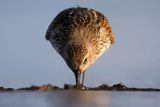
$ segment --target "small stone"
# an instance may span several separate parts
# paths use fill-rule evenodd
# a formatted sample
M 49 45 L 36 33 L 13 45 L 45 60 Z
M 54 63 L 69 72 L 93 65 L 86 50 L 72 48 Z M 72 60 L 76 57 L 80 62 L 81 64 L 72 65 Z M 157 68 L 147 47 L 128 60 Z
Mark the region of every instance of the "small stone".
M 111 87 L 106 84 L 103 84 L 97 87 L 99 88 L 96 89 L 101 90 L 110 90 Z
M 75 87 L 71 84 L 64 84 L 64 89 L 75 89 Z
M 4 91 L 6 89 L 4 87 L 0 87 L 0 91 Z
M 111 87 L 113 90 L 125 90 L 127 88 L 123 83 L 119 83 L 114 85 Z
M 5 91 L 14 91 L 14 89 L 12 88 L 6 88 Z

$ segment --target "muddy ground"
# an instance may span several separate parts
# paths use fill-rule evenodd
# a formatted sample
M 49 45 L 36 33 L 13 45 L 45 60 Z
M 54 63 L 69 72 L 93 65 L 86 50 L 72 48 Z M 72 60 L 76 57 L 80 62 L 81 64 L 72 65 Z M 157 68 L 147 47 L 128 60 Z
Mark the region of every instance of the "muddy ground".
M 103 84 L 99 86 L 95 87 L 90 87 L 84 86 L 80 89 L 77 90 L 95 90 L 99 91 L 97 90 L 101 91 L 99 90 L 114 91 L 159 91 L 160 93 L 160 89 L 154 88 L 140 88 L 128 87 L 121 83 L 117 83 L 119 84 L 115 84 L 111 86 L 110 86 L 106 84 Z M 75 86 L 71 84 L 65 84 L 63 88 L 60 88 L 60 87 L 49 84 L 45 85 L 39 86 L 33 86 L 22 88 L 16 89 L 12 88 L 8 88 L 0 87 L 0 92 L 7 91 L 46 91 L 61 90 L 71 90 L 75 89 L 76 91 L 77 87 L 76 89 Z

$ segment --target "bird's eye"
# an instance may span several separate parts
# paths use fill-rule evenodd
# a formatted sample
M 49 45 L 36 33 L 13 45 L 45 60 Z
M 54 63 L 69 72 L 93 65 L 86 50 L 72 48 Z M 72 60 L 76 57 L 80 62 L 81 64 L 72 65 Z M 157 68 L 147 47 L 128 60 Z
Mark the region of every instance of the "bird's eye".
M 88 59 L 86 57 L 83 63 L 84 64 L 86 64 Z

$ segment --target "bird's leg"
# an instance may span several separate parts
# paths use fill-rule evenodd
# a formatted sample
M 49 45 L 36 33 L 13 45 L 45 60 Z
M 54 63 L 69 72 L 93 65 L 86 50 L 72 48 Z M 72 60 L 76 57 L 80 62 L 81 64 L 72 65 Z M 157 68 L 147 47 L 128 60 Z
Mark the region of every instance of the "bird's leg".
M 74 73 L 75 75 L 76 83 L 76 87 L 77 89 L 81 88 L 80 77 L 81 77 L 81 73 L 79 71 L 75 71 Z
M 85 75 L 85 71 L 83 71 L 82 78 L 82 88 L 84 84 Z

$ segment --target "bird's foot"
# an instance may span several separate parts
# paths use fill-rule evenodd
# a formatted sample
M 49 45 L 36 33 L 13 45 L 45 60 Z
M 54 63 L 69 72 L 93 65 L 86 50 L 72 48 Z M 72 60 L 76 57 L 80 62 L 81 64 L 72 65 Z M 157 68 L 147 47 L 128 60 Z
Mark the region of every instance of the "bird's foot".
M 84 85 L 80 84 L 77 84 L 73 87 L 76 89 L 81 90 L 86 89 Z

